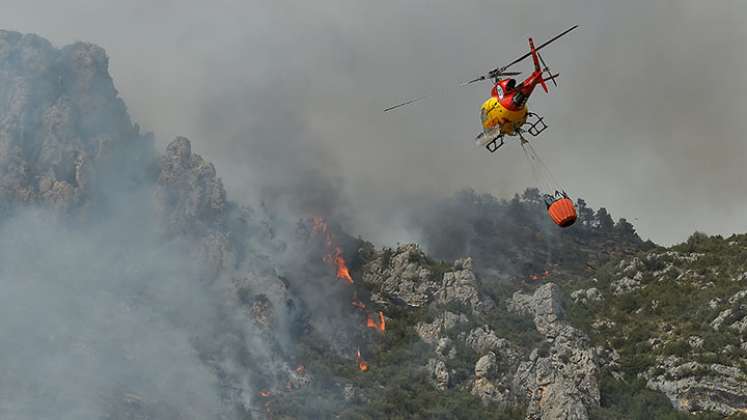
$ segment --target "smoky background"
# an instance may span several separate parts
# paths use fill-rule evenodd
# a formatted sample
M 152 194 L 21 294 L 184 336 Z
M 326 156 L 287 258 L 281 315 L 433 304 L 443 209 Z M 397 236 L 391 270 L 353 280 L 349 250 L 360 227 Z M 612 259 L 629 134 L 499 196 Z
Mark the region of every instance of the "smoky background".
M 345 228 L 382 244 L 417 239 L 418 229 L 408 225 L 410 208 L 467 187 L 506 198 L 533 184 L 527 165 L 519 158 L 520 150 L 512 144 L 494 156 L 473 148 L 471 140 L 479 129 L 478 110 L 489 86 L 454 89 L 450 87 L 523 54 L 528 35 L 542 41 L 576 23 L 582 27 L 543 53 L 551 68 L 561 74 L 558 88 L 548 96 L 538 91 L 530 103 L 532 110 L 545 116 L 552 129 L 534 143 L 568 191 L 633 222 L 643 237 L 665 244 L 684 240 L 693 230 L 722 233 L 745 230 L 743 166 L 747 150 L 744 140 L 745 57 L 738 53 L 747 28 L 742 19 L 746 5 L 735 0 L 709 4 L 694 1 L 632 2 L 465 2 L 429 1 L 368 3 L 327 0 L 308 4 L 299 2 L 167 1 L 118 3 L 22 1 L 5 0 L 2 27 L 39 33 L 60 44 L 82 39 L 104 45 L 112 59 L 112 74 L 136 121 L 154 132 L 161 145 L 179 133 L 194 139 L 194 149 L 216 163 L 231 195 L 242 200 L 255 199 L 267 191 L 327 189 L 343 199 L 351 212 Z M 380 112 L 386 107 L 414 95 L 443 91 L 433 99 L 393 113 Z

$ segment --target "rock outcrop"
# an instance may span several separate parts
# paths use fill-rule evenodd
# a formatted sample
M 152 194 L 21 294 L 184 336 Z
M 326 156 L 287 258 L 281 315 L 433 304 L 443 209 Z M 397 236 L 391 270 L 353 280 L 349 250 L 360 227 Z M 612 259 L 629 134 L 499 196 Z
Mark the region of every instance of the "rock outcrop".
M 150 135 L 141 134 L 138 126 L 132 123 L 108 73 L 108 59 L 103 49 L 94 45 L 80 42 L 58 50 L 38 36 L 0 30 L 0 212 L 6 213 L 17 205 L 42 204 L 65 211 L 85 205 L 96 188 L 106 191 L 113 183 L 126 184 L 144 177 L 148 160 L 155 156 Z
M 190 141 L 182 136 L 174 140 L 167 146 L 165 154 L 160 158 L 160 168 L 156 194 L 159 209 L 170 233 L 177 234 L 225 230 L 226 221 L 226 193 L 221 180 L 217 176 L 214 166 L 196 154 L 192 153 Z
M 525 391 L 529 401 L 526 419 L 589 419 L 589 408 L 600 405 L 600 394 L 598 382 L 598 366 L 595 360 L 595 351 L 589 346 L 588 337 L 565 321 L 559 287 L 551 282 L 536 290 L 533 295 L 527 295 L 516 292 L 508 306 L 513 310 L 533 317 L 536 328 L 547 340 L 543 347 L 534 350 L 527 361 L 521 363 L 514 378 L 514 387 L 517 392 Z
M 677 357 L 672 356 L 664 358 L 659 358 L 659 363 L 644 374 L 648 387 L 658 390 L 666 394 L 676 409 L 692 413 L 697 413 L 707 410 L 718 412 L 724 415 L 731 415 L 735 413 L 747 411 L 747 377 L 740 368 L 713 363 L 707 364 L 695 362 L 689 362 Z
M 325 419 L 343 410 L 326 396 L 336 382 L 343 403 L 375 410 L 396 386 L 386 381 L 407 381 L 411 372 L 428 377 L 410 385 L 439 391 L 448 404 L 464 404 L 484 410 L 526 408 L 527 419 L 588 419 L 591 409 L 617 411 L 620 407 L 600 407 L 599 370 L 618 380 L 643 378 L 647 387 L 664 393 L 677 410 L 690 413 L 715 412 L 727 415 L 747 411 L 747 356 L 746 235 L 735 235 L 727 240 L 698 235 L 668 251 L 642 242 L 625 220 L 615 224 L 605 210 L 595 213 L 579 200 L 579 222 L 573 230 L 545 230 L 544 205 L 537 191 L 509 201 L 465 191 L 433 222 L 430 249 L 448 260 L 470 254 L 451 263 L 431 259 L 415 244 L 351 254 L 354 239 L 340 245 L 356 281 L 336 289 L 320 281 L 329 271 L 322 258 L 309 250 L 309 258 L 297 258 L 313 245 L 291 235 L 293 219 L 277 237 L 271 209 L 242 207 L 229 201 L 215 167 L 193 151 L 188 139 L 177 137 L 159 158 L 150 135 L 132 123 L 108 73 L 108 58 L 101 48 L 84 42 L 57 49 L 41 37 L 0 30 L 0 221 L 24 206 L 48 207 L 86 227 L 87 215 L 102 215 L 135 193 L 146 195 L 147 217 L 156 217 L 156 238 L 175 244 L 178 254 L 197 261 L 203 283 L 222 300 L 215 316 L 227 328 L 212 328 L 194 350 L 216 376 L 216 387 L 228 402 L 256 412 L 258 398 L 267 403 L 256 413 L 271 415 L 270 402 L 304 403 L 316 385 L 324 407 L 310 415 Z M 569 323 L 558 284 L 539 284 L 556 276 L 570 292 L 574 325 L 591 327 L 584 333 Z M 381 310 L 388 329 L 370 329 L 358 322 Z M 352 349 L 359 346 L 371 366 L 368 375 L 355 368 Z M 125 396 L 122 404 L 142 404 L 142 397 Z M 341 369 L 324 364 L 348 362 L 351 366 Z M 305 388 L 303 398 L 283 398 Z M 529 293 L 511 292 L 526 287 L 537 289 Z M 530 283 L 521 280 L 545 270 Z M 351 294 L 357 307 L 350 309 Z
M 170 236 L 188 236 L 198 239 L 195 254 L 207 263 L 209 276 L 213 277 L 229 265 L 233 257 L 231 244 L 226 229 L 227 222 L 225 189 L 212 164 L 206 161 L 199 155 L 192 153 L 190 140 L 180 136 L 168 145 L 165 153 L 159 160 L 159 175 L 154 193 L 157 210 L 166 234 Z
M 479 295 L 476 276 L 472 270 L 471 259 L 457 260 L 452 267 L 446 268 L 430 260 L 416 244 L 407 244 L 394 249 L 386 249 L 373 255 L 362 269 L 362 279 L 381 298 L 405 303 L 413 307 L 420 307 L 430 303 L 446 304 L 457 303 L 478 311 L 491 309 L 494 303 Z
M 522 399 L 519 395 L 512 393 L 511 387 L 513 376 L 521 358 L 517 347 L 506 339 L 497 337 L 494 331 L 486 326 L 472 329 L 467 336 L 465 342 L 479 357 L 474 368 L 474 378 L 470 392 L 482 400 L 494 402 L 503 405 L 513 404 Z
M 362 280 L 373 288 L 374 292 L 384 297 L 396 299 L 414 307 L 423 306 L 431 300 L 438 289 L 437 274 L 430 268 L 426 266 L 425 254 L 414 244 L 410 244 L 399 247 L 395 250 L 387 249 L 375 255 L 363 268 Z

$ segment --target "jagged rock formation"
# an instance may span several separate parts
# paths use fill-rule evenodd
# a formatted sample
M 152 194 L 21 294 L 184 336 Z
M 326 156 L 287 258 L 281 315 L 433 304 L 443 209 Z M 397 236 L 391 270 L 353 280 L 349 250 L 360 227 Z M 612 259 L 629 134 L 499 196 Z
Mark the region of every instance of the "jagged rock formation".
M 387 249 L 374 255 L 362 269 L 362 279 L 380 298 L 394 298 L 414 307 L 419 307 L 431 302 L 443 304 L 457 303 L 472 307 L 476 310 L 489 310 L 493 304 L 489 299 L 481 298 L 478 293 L 475 274 L 472 270 L 471 259 L 467 258 L 455 262 L 451 270 L 445 271 L 446 267 L 441 267 L 436 263 L 431 261 L 416 244 L 407 244 L 394 249 Z
M 527 419 L 552 419 L 556 418 L 587 419 L 589 407 L 599 406 L 600 398 L 597 376 L 599 368 L 588 338 L 565 320 L 558 286 L 551 283 L 540 288 L 532 295 L 516 293 L 508 304 L 509 310 L 533 317 L 536 329 L 546 340 L 541 349 L 534 349 L 529 357 L 523 356 L 518 346 L 499 336 L 488 325 L 476 326 L 463 333 L 464 328 L 475 323 L 473 318 L 496 304 L 480 295 L 477 281 L 469 259 L 458 260 L 453 267 L 441 268 L 444 272 L 440 277 L 434 275 L 436 265 L 411 244 L 393 250 L 387 250 L 373 257 L 368 265 L 363 267 L 363 277 L 377 291 L 391 301 L 402 301 L 413 306 L 429 305 L 437 312 L 433 322 L 419 322 L 414 328 L 421 339 L 434 347 L 434 355 L 425 366 L 435 387 L 443 391 L 462 388 L 484 401 L 506 406 L 528 399 Z M 461 383 L 454 381 L 455 372 L 449 368 L 455 358 L 464 357 L 455 350 L 464 346 L 472 351 L 476 361 L 469 378 Z M 451 304 L 458 303 L 464 312 L 457 313 L 439 309 Z
M 688 243 L 666 250 L 642 242 L 624 219 L 614 223 L 604 208 L 595 212 L 579 199 L 579 223 L 570 230 L 547 229 L 544 205 L 535 189 L 508 201 L 467 191 L 429 211 L 423 227 L 428 249 L 450 262 L 434 261 L 416 244 L 381 250 L 345 235 L 344 253 L 355 275 L 355 284 L 327 289 L 327 280 L 334 280 L 306 229 L 306 236 L 277 238 L 271 209 L 244 207 L 230 201 L 214 166 L 192 151 L 190 141 L 180 137 L 171 142 L 161 156 L 153 149 L 152 139 L 132 123 L 109 75 L 106 53 L 92 44 L 78 43 L 59 49 L 37 36 L 0 31 L 0 219 L 25 206 L 44 206 L 84 222 L 90 209 L 130 190 L 147 191 L 163 240 L 187 243 L 185 252 L 204 269 L 200 277 L 220 291 L 228 306 L 240 306 L 240 313 L 219 314 L 231 328 L 199 341 L 199 355 L 216 375 L 225 400 L 248 409 L 243 416 L 277 414 L 269 408 L 275 394 L 287 413 L 278 418 L 397 417 L 399 405 L 411 416 L 442 418 L 445 412 L 466 418 L 492 418 L 565 419 L 587 419 L 607 408 L 600 405 L 600 377 L 607 374 L 621 382 L 640 382 L 666 396 L 679 411 L 694 413 L 709 411 L 727 415 L 746 411 L 747 321 L 747 240 L 743 235 L 725 239 L 694 235 Z M 358 325 L 367 314 L 349 306 L 351 296 L 365 301 L 366 311 L 385 313 L 386 333 Z M 359 348 L 371 366 L 367 374 L 356 369 L 353 352 Z M 238 366 L 242 373 L 250 372 L 258 383 L 247 385 L 235 372 Z M 112 404 L 129 407 L 136 398 L 127 397 Z M 525 281 L 533 274 L 544 272 L 541 280 Z
M 730 415 L 739 412 L 747 412 L 747 401 L 745 397 L 745 385 L 747 381 L 747 377 L 740 368 L 718 364 L 706 364 L 686 361 L 674 356 L 660 358 L 660 362 L 643 375 L 648 377 L 647 385 L 666 394 L 676 408 L 682 411 L 695 413 L 708 410 Z M 663 370 L 664 374 L 656 374 Z
M 742 283 L 747 248 L 743 236 L 735 236 L 729 240 L 718 237 L 710 238 L 695 233 L 688 242 L 668 250 L 657 249 L 647 253 L 621 259 L 597 280 L 594 287 L 601 296 L 596 299 L 585 298 L 587 289 L 580 289 L 573 293 L 575 303 L 594 316 L 590 331 L 593 339 L 618 359 L 607 367 L 612 375 L 643 378 L 648 388 L 663 392 L 677 410 L 691 413 L 712 412 L 728 415 L 745 411 L 747 407 L 747 378 L 743 372 L 747 358 L 747 343 L 743 335 L 746 311 L 743 299 L 747 294 Z
M 515 403 L 523 399 L 523 395 L 512 393 L 511 386 L 512 380 L 521 358 L 517 347 L 504 338 L 497 337 L 494 331 L 486 326 L 472 329 L 466 339 L 466 343 L 480 358 L 475 365 L 473 383 L 470 392 L 484 401 L 492 401 L 504 406 Z
M 233 259 L 232 246 L 228 238 L 227 225 L 226 194 L 222 182 L 217 176 L 213 165 L 205 161 L 202 157 L 191 152 L 191 145 L 188 139 L 180 137 L 168 144 L 165 154 L 159 160 L 159 175 L 154 195 L 157 208 L 167 235 L 187 235 L 201 239 L 195 251 L 197 256 L 207 262 L 210 277 L 214 277 L 220 272 L 231 265 Z
M 599 369 L 595 359 L 595 351 L 590 347 L 588 337 L 565 321 L 561 300 L 559 287 L 551 282 L 536 290 L 533 295 L 525 295 L 518 292 L 514 295 L 509 305 L 510 309 L 533 317 L 536 328 L 547 340 L 543 349 L 535 349 L 527 361 L 521 363 L 514 380 L 514 387 L 527 391 L 529 399 L 527 419 L 589 419 L 589 408 L 600 405 L 600 392 L 597 378 Z
M 166 152 L 160 159 L 160 170 L 156 195 L 164 220 L 168 225 L 169 233 L 202 232 L 209 230 L 224 230 L 226 222 L 226 193 L 221 181 L 217 176 L 213 165 L 205 161 L 202 157 L 191 152 L 191 145 L 188 139 L 180 137 L 170 143 L 166 148 Z
M 119 97 L 108 72 L 108 59 L 103 49 L 94 45 L 80 42 L 57 50 L 47 41 L 37 36 L 5 31 L 0 31 L 0 209 L 7 213 L 13 205 L 42 204 L 65 210 L 83 205 L 97 183 L 107 185 L 114 179 L 129 183 L 138 172 L 142 177 L 148 156 L 152 156 L 152 140 L 149 135 L 141 134 L 138 126 L 131 123 L 124 104 Z
M 418 307 L 428 303 L 438 287 L 437 282 L 437 274 L 430 268 L 424 265 L 425 255 L 414 243 L 400 247 L 395 250 L 386 250 L 378 254 L 367 263 L 362 270 L 362 280 L 371 287 L 374 292 L 382 297 L 395 297 L 414 307 Z

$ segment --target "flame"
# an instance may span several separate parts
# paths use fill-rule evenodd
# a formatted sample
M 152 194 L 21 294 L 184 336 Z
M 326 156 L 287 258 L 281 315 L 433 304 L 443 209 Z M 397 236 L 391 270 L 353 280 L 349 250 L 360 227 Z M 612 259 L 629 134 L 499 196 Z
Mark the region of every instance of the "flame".
M 378 329 L 378 327 L 375 320 L 372 319 L 370 314 L 368 314 L 367 317 L 367 327 L 373 329 Z
M 364 360 L 362 358 L 359 350 L 357 350 L 356 355 L 356 360 L 358 364 L 359 369 L 363 372 L 367 372 L 369 368 L 367 362 Z
M 351 284 L 354 282 L 350 274 L 343 256 L 341 251 L 338 247 L 336 249 L 337 254 L 335 258 L 335 262 L 337 267 L 337 278 L 344 280 Z
M 379 321 L 372 318 L 371 313 L 367 314 L 367 326 L 368 328 L 377 330 L 383 333 L 385 330 L 385 319 L 383 315 L 383 312 L 379 311 L 378 313 Z
M 271 392 L 266 390 L 261 390 L 263 391 L 259 391 L 258 394 L 260 397 L 267 398 L 271 396 L 272 396 L 272 394 Z
M 536 281 L 538 281 L 546 279 L 551 273 L 550 271 L 546 270 L 543 273 L 539 274 L 533 274 L 529 276 L 529 280 Z
M 312 218 L 312 231 L 317 234 L 323 235 L 325 244 L 327 249 L 327 255 L 323 256 L 323 261 L 331 265 L 336 266 L 336 274 L 337 278 L 345 281 L 350 284 L 352 284 L 353 280 L 350 274 L 345 260 L 341 248 L 336 245 L 336 241 L 325 220 L 320 217 L 316 216 Z

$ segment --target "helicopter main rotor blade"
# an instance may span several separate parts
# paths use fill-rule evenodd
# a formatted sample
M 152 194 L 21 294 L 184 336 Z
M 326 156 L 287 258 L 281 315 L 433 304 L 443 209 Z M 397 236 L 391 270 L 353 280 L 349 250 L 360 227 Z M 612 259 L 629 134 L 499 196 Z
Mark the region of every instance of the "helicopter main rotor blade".
M 558 35 L 554 37 L 535 48 L 535 51 L 538 51 L 558 39 L 575 29 L 578 28 L 578 25 L 574 25 L 574 26 L 570 28 Z M 518 63 L 531 56 L 531 51 L 518 58 L 506 65 L 502 67 L 493 70 L 499 73 Z
M 442 94 L 451 89 L 459 87 L 463 87 L 478 81 L 486 79 L 486 76 L 482 76 L 471 81 L 462 83 L 458 85 L 445 88 L 443 91 L 433 94 L 425 95 L 413 98 L 399 104 L 384 109 L 384 112 L 392 111 L 393 110 L 428 98 Z M 505 75 L 517 75 L 522 73 L 520 72 L 507 72 L 501 74 Z
M 513 76 L 521 74 L 521 72 L 502 72 L 495 75 L 489 74 L 480 76 L 476 78 L 466 82 L 464 82 L 459 86 L 465 86 L 476 82 L 485 80 L 488 78 L 498 77 L 503 76 Z
M 384 112 L 386 112 L 405 106 L 421 100 L 427 99 L 429 96 L 425 95 L 427 96 L 422 96 L 414 98 L 399 104 L 384 109 Z

